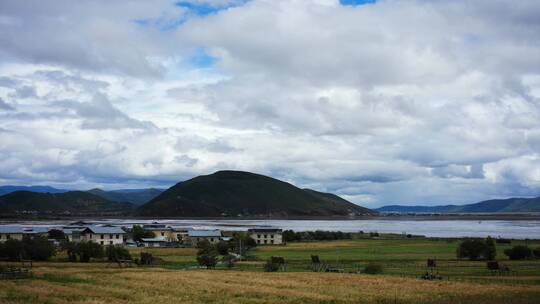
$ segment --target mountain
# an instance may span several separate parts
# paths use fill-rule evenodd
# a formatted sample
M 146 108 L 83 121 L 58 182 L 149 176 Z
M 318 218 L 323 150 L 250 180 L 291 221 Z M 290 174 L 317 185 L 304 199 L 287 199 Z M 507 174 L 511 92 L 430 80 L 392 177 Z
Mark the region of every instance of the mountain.
M 0 196 L 0 215 L 7 215 L 28 214 L 49 215 L 118 215 L 125 214 L 133 210 L 134 206 L 129 203 L 121 203 L 111 201 L 87 192 L 79 191 L 72 191 L 61 193 L 42 193 L 26 191 L 16 191 L 5 195 Z
M 395 205 L 385 206 L 374 210 L 381 212 L 411 212 L 434 213 L 502 213 L 525 212 L 540 212 L 540 197 L 534 198 L 520 198 L 498 199 L 488 200 L 472 204 L 464 205 L 425 206 L 407 206 Z
M 59 189 L 48 186 L 20 186 L 7 185 L 3 186 L 0 186 L 0 196 L 3 195 L 13 192 L 18 191 L 29 191 L 43 193 L 61 193 L 69 191 L 70 190 Z
M 269 177 L 248 172 L 236 171 L 219 171 L 212 174 L 198 177 L 176 184 L 137 210 L 138 214 L 144 216 L 176 216 L 199 217 L 236 216 L 272 216 L 276 217 L 293 216 L 339 216 L 375 214 L 370 210 L 356 205 L 332 194 L 318 192 L 313 190 L 304 190 L 282 181 Z
M 160 194 L 165 190 L 152 188 L 146 189 L 128 189 L 118 190 L 106 191 L 97 188 L 86 191 L 88 192 L 106 199 L 111 201 L 122 202 L 128 202 L 137 205 L 141 205 L 151 200 Z

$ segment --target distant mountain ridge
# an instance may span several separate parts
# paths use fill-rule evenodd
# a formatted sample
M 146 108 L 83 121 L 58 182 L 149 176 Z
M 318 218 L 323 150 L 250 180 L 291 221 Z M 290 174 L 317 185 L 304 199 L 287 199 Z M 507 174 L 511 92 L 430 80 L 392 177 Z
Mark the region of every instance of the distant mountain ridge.
M 415 206 L 393 205 L 384 206 L 374 210 L 381 212 L 406 212 L 429 213 L 506 213 L 529 212 L 540 212 L 540 197 L 534 198 L 519 198 L 497 199 L 482 201 L 477 203 L 464 205 L 452 205 L 430 206 Z
M 0 215 L 6 216 L 13 215 L 29 214 L 38 215 L 126 215 L 134 209 L 134 205 L 126 202 L 114 202 L 93 194 L 82 191 L 72 191 L 61 193 L 42 193 L 26 191 L 15 191 L 0 197 Z
M 332 194 L 319 192 L 312 190 L 298 188 L 291 184 L 266 176 L 248 172 L 238 171 L 219 171 L 212 174 L 200 176 L 181 182 L 170 188 L 137 210 L 137 214 L 143 216 L 162 216 L 169 217 L 174 216 L 197 217 L 242 216 L 263 216 L 276 217 L 299 216 L 342 216 L 375 214 L 372 210 L 356 205 Z
M 18 191 L 29 191 L 41 193 L 59 193 L 68 192 L 69 190 L 62 189 L 58 189 L 53 187 L 47 186 L 22 186 L 10 185 L 6 185 L 4 186 L 0 186 L 0 196 L 13 192 Z

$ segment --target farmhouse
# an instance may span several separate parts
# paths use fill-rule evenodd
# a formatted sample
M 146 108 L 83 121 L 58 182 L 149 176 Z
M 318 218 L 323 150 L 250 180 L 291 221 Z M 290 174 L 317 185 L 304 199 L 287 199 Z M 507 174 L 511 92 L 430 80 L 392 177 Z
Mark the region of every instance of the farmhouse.
M 119 227 L 107 226 L 90 225 L 88 226 L 83 226 L 63 227 L 62 229 L 67 236 L 69 241 L 74 242 L 86 241 L 90 241 L 98 243 L 102 245 L 123 245 L 126 234 L 124 230 Z
M 197 246 L 197 244 L 201 241 L 206 240 L 211 243 L 218 243 L 220 240 L 222 235 L 220 230 L 189 230 L 186 242 L 186 244 L 190 244 L 192 246 Z
M 248 232 L 251 238 L 255 240 L 257 244 L 272 244 L 276 245 L 278 244 L 282 244 L 282 229 L 270 228 L 258 228 L 254 229 L 249 229 Z
M 4 242 L 10 239 L 21 240 L 26 236 L 37 236 L 35 235 L 43 236 L 47 236 L 49 228 L 45 227 L 27 227 L 11 225 L 0 225 L 0 242 Z
M 188 234 L 188 230 L 183 228 L 177 228 L 155 222 L 151 224 L 147 224 L 143 225 L 143 229 L 147 231 L 152 231 L 155 235 L 156 238 L 164 238 L 168 242 L 181 242 Z

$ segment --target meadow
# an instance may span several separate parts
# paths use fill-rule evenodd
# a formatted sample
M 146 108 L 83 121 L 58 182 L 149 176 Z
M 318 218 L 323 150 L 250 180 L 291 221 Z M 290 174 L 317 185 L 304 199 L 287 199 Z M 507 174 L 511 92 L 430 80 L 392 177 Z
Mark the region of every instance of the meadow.
M 281 246 L 262 246 L 250 251 L 250 260 L 236 263 L 231 271 L 220 265 L 214 270 L 196 269 L 196 250 L 189 248 L 130 248 L 131 253 L 135 256 L 142 252 L 150 252 L 160 259 L 160 264 L 152 267 L 120 268 L 116 265 L 105 262 L 81 263 L 68 263 L 60 253 L 53 261 L 35 263 L 33 270 L 34 278 L 14 281 L 0 281 L 0 303 L 242 303 L 536 303 L 540 295 L 540 260 L 508 261 L 503 254 L 504 249 L 526 241 L 513 241 L 511 245 L 497 243 L 498 259 L 509 266 L 512 271 L 510 275 L 497 275 L 486 270 L 485 261 L 456 260 L 455 253 L 459 240 L 419 238 L 385 238 L 291 243 Z M 283 256 L 287 262 L 287 272 L 263 273 L 262 264 L 270 256 Z M 310 270 L 311 254 L 319 255 L 322 261 L 342 269 L 344 273 L 317 273 Z M 427 281 L 417 278 L 426 271 L 426 258 L 435 258 L 438 263 L 438 273 L 443 276 L 442 280 Z M 384 267 L 382 275 L 370 275 L 357 272 L 370 262 L 380 263 Z M 527 241 L 528 246 L 539 247 L 540 241 Z

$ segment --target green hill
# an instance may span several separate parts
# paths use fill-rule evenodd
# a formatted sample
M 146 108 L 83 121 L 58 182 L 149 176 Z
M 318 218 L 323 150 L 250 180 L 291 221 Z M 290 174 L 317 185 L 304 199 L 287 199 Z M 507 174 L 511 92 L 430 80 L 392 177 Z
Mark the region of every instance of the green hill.
M 167 217 L 176 216 L 197 217 L 232 216 L 270 216 L 274 217 L 297 216 L 340 216 L 373 214 L 373 211 L 356 205 L 332 194 L 300 189 L 288 183 L 269 177 L 253 173 L 237 171 L 220 171 L 210 175 L 200 176 L 177 184 L 138 209 L 137 214 L 144 216 L 162 216 Z
M 133 210 L 133 205 L 129 203 L 125 203 L 113 202 L 90 193 L 81 191 L 72 191 L 61 193 L 41 193 L 26 191 L 16 191 L 0 197 L 0 215 L 17 215 L 26 214 L 49 215 L 119 215 L 126 214 Z
M 128 202 L 137 205 L 141 205 L 151 200 L 161 194 L 164 190 L 152 188 L 146 189 L 131 189 L 119 190 L 105 191 L 97 188 L 86 191 L 93 194 L 104 198 L 111 201 L 122 202 Z

